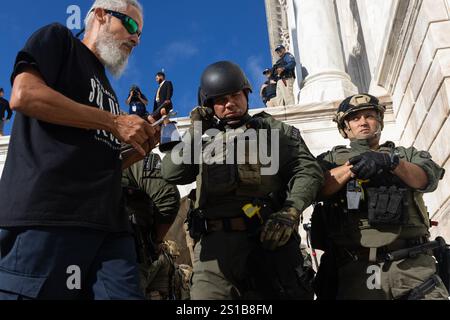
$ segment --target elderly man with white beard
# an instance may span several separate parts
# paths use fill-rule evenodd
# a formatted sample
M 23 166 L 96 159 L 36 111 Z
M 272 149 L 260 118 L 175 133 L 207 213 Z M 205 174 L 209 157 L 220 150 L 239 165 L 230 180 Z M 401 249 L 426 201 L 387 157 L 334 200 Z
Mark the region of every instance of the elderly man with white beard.
M 120 208 L 122 166 L 131 162 L 121 157 L 121 143 L 131 144 L 136 152 L 133 159 L 140 160 L 157 144 L 159 132 L 139 117 L 121 115 L 117 97 L 106 75 L 105 68 L 118 78 L 125 68 L 130 54 L 139 43 L 143 25 L 142 6 L 135 0 L 96 0 L 86 18 L 86 34 L 81 42 L 63 25 L 51 24 L 35 32 L 17 56 L 11 78 L 12 84 L 11 108 L 17 112 L 5 167 L 0 185 L 0 299 L 141 299 L 134 244 L 129 228 L 128 218 Z

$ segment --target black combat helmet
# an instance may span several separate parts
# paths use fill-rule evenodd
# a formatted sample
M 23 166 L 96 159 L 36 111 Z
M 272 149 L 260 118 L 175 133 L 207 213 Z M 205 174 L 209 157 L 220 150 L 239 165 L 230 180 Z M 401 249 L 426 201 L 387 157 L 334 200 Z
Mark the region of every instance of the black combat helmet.
M 213 99 L 225 95 L 234 93 L 243 90 L 247 93 L 252 92 L 252 88 L 246 76 L 240 67 L 235 63 L 228 61 L 220 61 L 208 66 L 202 74 L 199 93 L 199 105 L 208 107 L 212 107 L 211 103 Z
M 356 94 L 358 95 L 353 95 L 343 100 L 338 109 L 333 121 L 337 123 L 339 131 L 344 138 L 348 138 L 347 134 L 344 129 L 346 128 L 345 119 L 351 114 L 362 110 L 373 109 L 378 112 L 380 118 L 381 130 L 383 130 L 384 126 L 384 114 L 386 110 L 385 106 L 379 104 L 379 99 L 371 95 L 367 94 Z

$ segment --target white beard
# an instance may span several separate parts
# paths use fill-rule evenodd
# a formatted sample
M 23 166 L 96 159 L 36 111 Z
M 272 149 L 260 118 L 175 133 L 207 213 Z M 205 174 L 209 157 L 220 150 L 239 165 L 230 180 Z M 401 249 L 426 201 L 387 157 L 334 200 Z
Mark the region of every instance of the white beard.
M 119 78 L 125 70 L 128 64 L 129 54 L 121 49 L 122 45 L 127 43 L 127 41 L 119 40 L 114 39 L 113 35 L 107 31 L 103 31 L 99 36 L 95 44 L 100 60 L 115 78 Z

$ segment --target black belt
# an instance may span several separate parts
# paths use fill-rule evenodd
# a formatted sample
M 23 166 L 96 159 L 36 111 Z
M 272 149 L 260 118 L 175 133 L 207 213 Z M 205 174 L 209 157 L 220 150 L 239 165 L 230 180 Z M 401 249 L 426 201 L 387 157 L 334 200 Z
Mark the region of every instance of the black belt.
M 247 224 L 245 218 L 241 217 L 237 217 L 235 218 L 229 218 L 209 220 L 206 221 L 206 232 L 215 232 L 219 231 L 232 232 L 243 232 L 248 230 Z

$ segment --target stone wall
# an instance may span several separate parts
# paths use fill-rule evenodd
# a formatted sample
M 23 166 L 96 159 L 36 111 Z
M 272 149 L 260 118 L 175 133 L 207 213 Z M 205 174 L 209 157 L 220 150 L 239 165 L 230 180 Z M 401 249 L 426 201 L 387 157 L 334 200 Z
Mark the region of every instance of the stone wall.
M 394 114 L 400 135 L 399 140 L 401 145 L 417 147 L 417 149 L 429 151 L 437 163 L 446 169 L 447 173 L 436 192 L 425 195 L 426 204 L 433 219 L 438 220 L 441 226 L 433 230 L 433 233 L 444 233 L 450 238 L 449 218 L 450 208 L 450 121 L 449 116 L 450 108 L 450 13 L 448 0 L 424 0 L 422 1 L 410 1 L 410 6 L 405 13 L 398 12 L 394 14 L 393 29 L 401 31 L 397 34 L 391 34 L 390 39 L 380 60 L 388 61 L 390 56 L 397 66 L 393 68 L 387 68 L 380 63 L 379 76 L 379 84 L 385 87 L 392 96 Z

